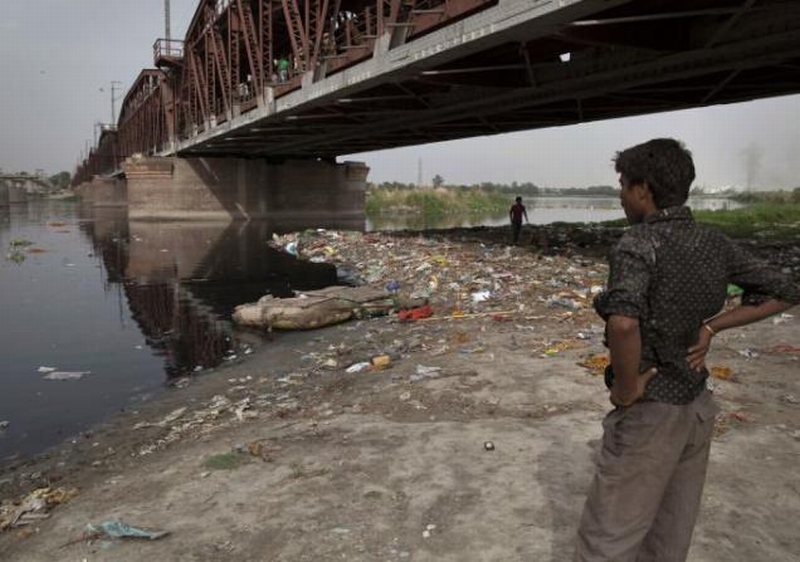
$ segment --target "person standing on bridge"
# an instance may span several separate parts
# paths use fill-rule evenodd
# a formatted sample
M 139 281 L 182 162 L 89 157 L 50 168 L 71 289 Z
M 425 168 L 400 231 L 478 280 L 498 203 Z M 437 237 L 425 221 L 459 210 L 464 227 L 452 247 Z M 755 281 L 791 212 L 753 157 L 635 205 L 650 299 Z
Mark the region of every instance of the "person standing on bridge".
M 522 203 L 522 196 L 517 196 L 514 203 L 509 210 L 509 216 L 512 228 L 512 236 L 513 244 L 516 245 L 518 241 L 522 227 L 523 215 L 527 224 L 529 222 L 525 206 Z
M 280 82 L 283 83 L 288 81 L 289 71 L 289 62 L 288 57 L 284 56 L 280 58 L 278 66 Z
M 621 188 L 621 203 L 631 227 L 611 252 L 607 289 L 595 299 L 595 309 L 606 322 L 606 336 L 612 362 L 605 376 L 614 409 L 605 418 L 597 469 L 580 522 L 575 560 L 579 562 L 680 562 L 686 559 L 701 498 L 717 409 L 706 384 L 705 357 L 713 337 L 721 331 L 761 320 L 800 303 L 800 288 L 786 276 L 754 258 L 717 231 L 695 223 L 686 202 L 695 171 L 690 152 L 675 139 L 655 139 L 618 153 L 614 161 Z M 720 313 L 726 301 L 729 282 L 745 289 L 740 306 Z

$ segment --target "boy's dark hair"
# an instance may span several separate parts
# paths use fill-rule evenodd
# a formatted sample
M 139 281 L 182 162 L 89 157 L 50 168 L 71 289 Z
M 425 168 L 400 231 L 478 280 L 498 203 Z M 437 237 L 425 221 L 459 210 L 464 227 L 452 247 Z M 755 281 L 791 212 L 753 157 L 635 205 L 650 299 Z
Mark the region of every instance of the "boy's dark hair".
M 624 176 L 632 184 L 646 182 L 653 195 L 654 202 L 659 209 L 682 205 L 686 202 L 691 185 L 695 177 L 695 171 L 691 153 L 680 141 L 668 138 L 658 138 L 629 148 L 617 153 L 614 159 L 616 171 Z
M 515 199 L 516 202 L 521 202 L 522 198 L 521 196 L 517 196 Z

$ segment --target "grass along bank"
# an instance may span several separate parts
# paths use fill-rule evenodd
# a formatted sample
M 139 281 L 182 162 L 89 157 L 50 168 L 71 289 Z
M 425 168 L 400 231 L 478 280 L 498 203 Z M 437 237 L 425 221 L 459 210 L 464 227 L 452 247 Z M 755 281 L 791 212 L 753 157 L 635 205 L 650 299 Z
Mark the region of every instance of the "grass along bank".
M 450 215 L 482 215 L 507 211 L 513 201 L 505 194 L 485 190 L 479 187 L 457 188 L 442 187 L 421 189 L 396 189 L 384 187 L 372 187 L 366 193 L 366 209 L 368 216 L 396 215 L 417 215 L 429 220 L 433 220 Z
M 750 238 L 754 237 L 785 240 L 800 239 L 800 203 L 784 202 L 757 202 L 738 209 L 714 210 L 693 210 L 693 215 L 698 222 L 710 225 L 716 228 L 732 238 Z M 603 222 L 603 226 L 623 226 L 627 224 L 625 219 Z

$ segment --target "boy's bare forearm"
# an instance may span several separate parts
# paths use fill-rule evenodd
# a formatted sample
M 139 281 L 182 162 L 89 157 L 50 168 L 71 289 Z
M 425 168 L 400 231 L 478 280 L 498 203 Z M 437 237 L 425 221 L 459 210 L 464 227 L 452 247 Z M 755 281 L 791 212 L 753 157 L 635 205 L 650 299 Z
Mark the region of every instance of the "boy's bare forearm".
M 641 338 L 638 319 L 613 314 L 608 321 L 608 343 L 614 375 L 614 382 L 612 388 L 612 400 L 615 404 L 624 405 L 629 405 L 639 398 L 638 378 L 641 355 Z
M 772 299 L 758 305 L 742 305 L 721 314 L 705 322 L 715 333 L 720 331 L 753 323 L 790 309 L 793 305 L 786 302 Z

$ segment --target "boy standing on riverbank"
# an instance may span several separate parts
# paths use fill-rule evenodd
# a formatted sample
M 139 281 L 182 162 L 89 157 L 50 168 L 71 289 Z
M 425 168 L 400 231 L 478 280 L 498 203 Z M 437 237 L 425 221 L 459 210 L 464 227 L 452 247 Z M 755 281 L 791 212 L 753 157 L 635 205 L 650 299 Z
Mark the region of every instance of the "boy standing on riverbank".
M 717 408 L 706 388 L 707 372 L 704 361 L 712 337 L 719 331 L 757 321 L 800 303 L 800 288 L 776 271 L 748 255 L 718 232 L 695 223 L 689 208 L 684 206 L 695 172 L 690 152 L 674 139 L 655 139 L 618 153 L 615 160 L 621 188 L 620 201 L 631 226 L 611 253 L 607 290 L 596 298 L 595 309 L 606 321 L 606 332 L 611 358 L 611 400 L 616 408 L 604 418 L 602 447 L 597 468 L 580 523 L 576 560 L 582 562 L 612 561 L 617 562 L 678 562 L 686 559 L 701 497 Z M 745 289 L 741 305 L 718 315 L 725 302 L 729 282 Z
M 523 215 L 526 222 L 529 222 L 525 207 L 522 203 L 522 196 L 517 196 L 514 203 L 509 210 L 509 216 L 512 227 L 512 234 L 513 244 L 517 245 L 522 226 Z

